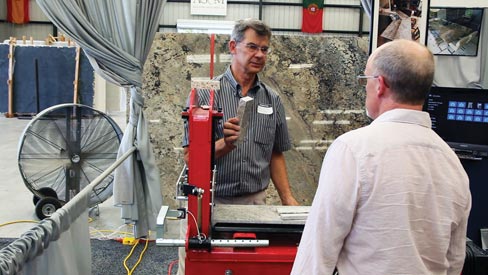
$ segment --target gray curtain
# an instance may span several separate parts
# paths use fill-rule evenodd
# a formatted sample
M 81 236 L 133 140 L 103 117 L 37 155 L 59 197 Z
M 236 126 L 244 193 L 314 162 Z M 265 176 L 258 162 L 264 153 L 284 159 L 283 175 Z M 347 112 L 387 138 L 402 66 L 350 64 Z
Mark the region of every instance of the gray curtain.
M 16 240 L 0 250 L 0 275 L 6 275 L 23 274 L 27 275 L 50 274 L 61 274 L 82 275 L 91 274 L 91 250 L 89 238 L 88 219 L 88 202 L 94 189 L 123 162 L 136 151 L 136 147 L 132 147 L 101 174 L 49 218 L 43 220 Z
M 119 168 L 115 171 L 114 192 L 114 200 L 116 205 L 122 207 L 122 218 L 128 223 L 133 223 L 135 236 L 139 237 L 147 235 L 148 229 L 155 229 L 156 217 L 162 202 L 162 197 L 158 170 L 155 161 L 148 135 L 146 122 L 143 112 L 144 100 L 141 93 L 143 66 L 149 51 L 160 20 L 163 5 L 166 1 L 154 0 L 37 0 L 38 4 L 50 20 L 63 32 L 79 44 L 85 52 L 96 72 L 109 81 L 130 90 L 131 97 L 129 122 L 124 132 L 122 143 L 119 150 L 119 156 L 133 146 L 137 147 L 136 152 Z
M 7 246 L 0 250 L 0 274 L 30 274 L 34 275 L 41 274 L 63 274 L 82 275 L 91 274 L 91 249 L 89 240 L 88 215 L 88 204 L 89 192 L 88 195 L 77 196 L 70 202 L 70 206 L 64 207 L 60 209 L 49 218 L 45 219 Z

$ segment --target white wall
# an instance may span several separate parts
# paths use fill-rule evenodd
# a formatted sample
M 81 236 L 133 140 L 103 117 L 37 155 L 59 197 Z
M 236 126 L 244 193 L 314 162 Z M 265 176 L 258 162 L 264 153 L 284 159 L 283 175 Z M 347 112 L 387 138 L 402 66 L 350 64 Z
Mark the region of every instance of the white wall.
M 234 21 L 243 18 L 251 17 L 255 18 L 259 18 L 259 6 L 255 4 L 227 4 L 227 16 L 198 16 L 190 14 L 190 3 L 177 3 L 171 2 L 164 5 L 162 17 L 160 21 L 160 25 L 167 25 L 176 26 L 176 19 L 183 19 L 206 20 L 221 20 Z M 263 5 L 262 14 L 262 19 L 273 28 L 288 29 L 301 29 L 302 11 L 302 6 Z M 358 31 L 360 9 L 338 8 L 326 8 L 324 11 L 323 30 Z M 18 25 L 7 23 L 0 23 L 0 41 L 6 40 L 11 36 L 19 38 L 23 36 L 32 37 L 36 40 L 44 40 L 47 36 L 53 32 L 53 27 L 49 25 L 32 24 Z M 33 21 L 49 21 L 38 6 L 35 0 L 29 0 L 30 19 Z M 324 0 L 324 4 L 351 5 L 359 5 L 361 0 Z M 6 20 L 6 1 L 0 1 L 0 20 Z M 265 0 L 265 2 L 290 3 L 301 4 L 303 0 Z M 369 18 L 365 15 L 363 18 L 363 31 L 369 31 Z M 175 31 L 175 29 L 167 28 L 159 31 Z M 300 34 L 300 32 L 288 32 L 291 34 Z M 251 0 L 243 0 L 243 2 L 251 2 Z
M 431 0 L 430 2 L 430 6 L 437 7 L 454 7 L 469 8 L 484 7 L 488 7 L 488 1 L 484 0 Z
M 106 113 L 110 114 L 122 111 L 125 111 L 127 103 L 125 97 L 125 90 L 107 81 L 101 77 L 97 74 L 95 74 L 95 78 L 93 107 L 98 110 Z
M 196 16 L 190 14 L 190 3 L 177 3 L 171 2 L 165 4 L 160 24 L 175 26 L 177 19 L 214 20 L 234 21 L 243 18 L 250 17 L 259 18 L 259 6 L 254 4 L 227 4 L 227 16 Z M 278 5 L 268 6 L 264 5 L 262 11 L 262 19 L 273 28 L 286 29 L 300 29 L 302 17 L 302 6 L 288 6 Z M 359 9 L 337 8 L 324 8 L 323 30 L 357 31 L 359 23 L 360 13 Z M 36 40 L 43 40 L 54 31 L 52 25 L 30 24 L 22 25 L 18 25 L 7 23 L 0 23 L 0 41 L 5 40 L 12 36 L 21 39 L 22 36 L 31 37 Z M 96 86 L 100 89 L 96 96 L 100 96 L 102 90 L 108 91 L 109 95 L 103 96 L 105 100 L 104 104 L 98 100 L 98 104 L 108 111 L 117 111 L 117 103 L 121 101 L 119 88 L 109 83 L 99 84 Z M 431 0 L 430 5 L 435 6 L 488 7 L 488 0 Z M 30 19 L 33 21 L 41 21 L 48 22 L 47 18 L 40 9 L 35 0 L 30 0 Z M 324 4 L 345 5 L 359 5 L 361 0 L 324 0 Z M 0 1 L 0 20 L 6 20 L 6 1 Z M 289 3 L 300 4 L 303 0 L 265 0 L 266 2 Z M 363 18 L 363 32 L 369 31 L 369 19 L 364 13 Z M 485 81 L 485 88 L 488 87 L 488 70 L 484 66 L 482 71 Z M 275 32 L 275 34 L 294 34 L 303 35 L 303 33 L 297 32 Z M 169 32 L 176 31 L 176 29 L 170 28 L 161 28 L 160 31 Z M 248 1 L 250 2 L 254 0 L 242 0 L 242 2 Z M 488 35 L 484 35 L 484 39 L 488 39 Z
M 175 25 L 178 19 L 208 20 L 229 21 L 235 21 L 242 18 L 259 18 L 259 5 L 253 4 L 227 4 L 227 16 L 214 16 L 190 15 L 190 3 L 182 3 L 170 2 L 165 4 L 163 11 L 163 15 L 160 21 L 160 25 Z M 263 5 L 262 10 L 262 20 L 268 24 L 271 28 L 286 29 L 295 29 L 299 30 L 301 28 L 302 14 L 302 0 L 266 0 L 265 2 L 301 4 L 297 6 L 271 5 Z M 324 9 L 323 26 L 323 30 L 358 31 L 360 13 L 360 9 L 340 8 L 332 8 L 328 7 Z M 361 0 L 325 0 L 324 4 L 345 5 L 355 5 L 359 6 Z M 365 15 L 363 18 L 363 31 L 369 31 L 369 18 Z M 290 34 L 300 34 L 300 32 L 287 32 Z M 255 0 L 244 0 L 240 2 L 251 2 Z M 171 31 L 171 29 L 164 29 L 163 31 Z
M 223 21 L 221 20 L 234 21 L 243 18 L 252 17 L 259 18 L 259 6 L 254 4 L 227 4 L 227 16 L 195 16 L 190 14 L 190 3 L 166 3 L 163 9 L 163 14 L 160 21 L 160 25 L 167 25 L 176 26 L 177 19 L 212 20 Z M 302 17 L 302 6 L 264 5 L 262 9 L 262 19 L 273 28 L 286 29 L 300 29 Z M 126 103 L 125 92 L 118 87 L 96 76 L 95 83 L 95 90 L 94 107 L 102 111 L 110 113 L 111 112 L 124 111 Z M 323 30 L 358 31 L 360 13 L 360 9 L 334 8 L 326 8 L 324 11 Z M 44 41 L 50 34 L 54 34 L 52 24 L 30 24 L 20 25 L 8 23 L 0 23 L 0 42 L 7 40 L 11 37 L 15 37 L 20 40 L 24 35 L 28 40 L 31 36 L 34 40 L 39 40 Z M 37 4 L 35 0 L 29 0 L 30 21 L 34 21 L 49 22 L 49 21 Z M 361 0 L 325 0 L 325 4 L 350 5 L 359 5 Z M 6 1 L 0 1 L 0 20 L 6 20 Z M 266 2 L 287 3 L 301 4 L 303 0 L 265 0 Z M 363 21 L 363 31 L 369 31 L 369 18 L 364 14 Z M 160 31 L 169 32 L 175 32 L 176 28 L 161 28 Z M 300 32 L 275 32 L 275 34 L 303 34 Z M 250 2 L 255 0 L 242 0 Z

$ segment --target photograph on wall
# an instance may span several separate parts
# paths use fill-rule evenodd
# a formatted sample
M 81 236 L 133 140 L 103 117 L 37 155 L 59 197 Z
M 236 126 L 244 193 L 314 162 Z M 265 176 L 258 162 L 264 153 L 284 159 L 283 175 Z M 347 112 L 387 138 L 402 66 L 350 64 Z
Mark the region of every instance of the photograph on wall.
M 479 8 L 437 8 L 431 7 L 429 11 L 429 15 L 426 46 L 436 55 L 476 56 L 478 52 L 479 39 L 483 13 L 483 9 Z
M 425 41 L 429 0 L 374 0 L 372 22 L 373 20 L 373 30 L 371 42 L 371 51 L 385 43 L 398 39 L 406 39 L 419 42 L 423 44 Z

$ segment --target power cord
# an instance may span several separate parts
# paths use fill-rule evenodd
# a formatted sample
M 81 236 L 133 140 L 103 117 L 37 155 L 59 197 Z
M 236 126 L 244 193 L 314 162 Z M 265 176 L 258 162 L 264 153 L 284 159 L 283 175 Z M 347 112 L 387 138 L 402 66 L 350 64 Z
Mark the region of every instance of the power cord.
M 12 221 L 0 224 L 0 228 L 1 227 L 13 224 L 22 223 L 39 223 L 39 221 L 33 220 L 15 220 L 17 221 Z
M 199 240 L 204 240 L 208 237 L 204 234 L 199 232 L 198 224 L 195 217 L 191 211 L 187 210 L 188 214 L 193 218 L 197 232 L 198 235 L 197 236 Z
M 143 239 L 136 239 L 128 236 L 133 234 L 127 231 L 120 231 L 121 228 L 129 225 L 123 224 L 115 230 L 110 230 L 96 229 L 90 226 L 90 236 L 93 237 L 94 232 L 102 236 L 95 239 L 104 241 L 105 240 L 115 240 L 122 243 L 127 244 L 133 244 L 130 252 L 125 258 L 123 263 L 128 275 L 132 275 L 137 266 L 139 265 L 148 247 L 149 241 L 150 243 L 149 237 L 145 239 L 145 245 L 137 261 L 134 266 L 130 270 L 127 265 L 127 261 L 132 255 L 139 242 L 139 241 Z M 0 224 L 0 227 L 20 223 L 39 223 L 39 221 L 33 220 L 17 220 Z M 169 268 L 170 272 L 173 264 L 179 260 L 176 260 L 171 263 Z M 124 234 L 124 237 L 113 237 L 117 234 Z M 105 236 L 104 232 L 113 232 L 110 234 Z M 196 224 L 196 220 L 192 213 L 192 216 Z M 90 218 L 89 222 L 90 223 L 94 220 Z M 150 236 L 150 230 L 147 235 Z
M 177 259 L 178 260 L 174 260 L 170 262 L 168 269 L 168 275 L 171 275 L 172 273 L 172 271 L 174 264 L 178 263 L 179 260 Z
M 90 237 L 95 239 L 102 240 L 113 240 L 120 241 L 120 242 L 125 238 L 129 236 L 132 236 L 132 232 L 126 231 L 121 231 L 122 227 L 127 227 L 132 225 L 121 224 L 117 229 L 113 230 L 109 230 L 97 229 L 93 227 L 90 227 Z M 111 234 L 105 235 L 106 232 L 112 232 Z M 119 235 L 123 233 L 122 237 Z M 97 236 L 94 236 L 96 232 Z
M 130 252 L 126 257 L 123 262 L 124 268 L 126 269 L 127 273 L 127 275 L 132 275 L 137 266 L 139 265 L 142 260 L 143 256 L 147 249 L 149 242 L 149 238 L 145 238 L 146 242 L 144 247 L 140 255 L 139 256 L 138 260 L 135 264 L 130 270 L 128 266 L 127 265 L 127 261 L 132 255 L 139 242 L 140 239 L 136 239 L 136 240 Z M 150 232 L 148 232 L 148 236 L 150 236 Z

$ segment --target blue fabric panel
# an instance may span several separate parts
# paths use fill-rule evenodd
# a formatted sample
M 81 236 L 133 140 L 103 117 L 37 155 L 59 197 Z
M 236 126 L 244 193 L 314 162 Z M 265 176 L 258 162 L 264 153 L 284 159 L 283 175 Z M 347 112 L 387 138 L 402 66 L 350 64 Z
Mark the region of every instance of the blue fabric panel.
M 52 47 L 16 46 L 14 54 L 15 59 L 14 68 L 14 103 L 13 112 L 16 114 L 27 114 L 40 112 L 44 109 L 57 104 L 73 102 L 76 59 L 76 47 Z M 87 58 L 82 51 L 80 55 L 79 78 L 78 84 L 79 102 L 84 105 L 93 106 L 94 84 L 94 72 Z M 0 112 L 8 112 L 8 87 L 7 83 L 8 75 L 8 59 L 9 45 L 3 43 L 0 47 Z M 36 60 L 37 62 L 38 88 L 36 90 Z M 39 110 L 37 110 L 37 93 L 39 96 Z
M 0 112 L 7 112 L 8 108 L 8 82 L 7 84 L 8 76 L 8 66 L 9 58 L 8 60 L 9 46 L 7 45 L 1 45 L 0 43 Z

